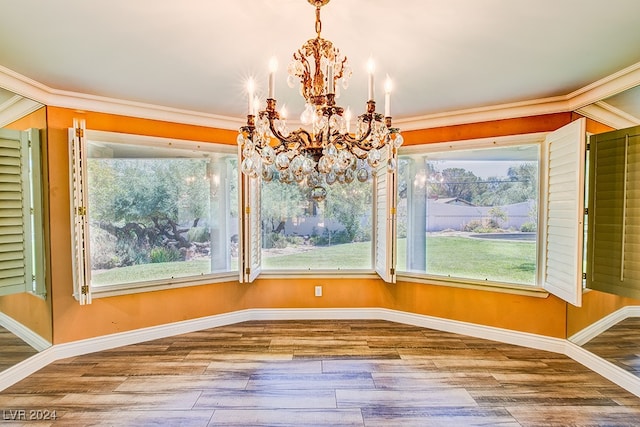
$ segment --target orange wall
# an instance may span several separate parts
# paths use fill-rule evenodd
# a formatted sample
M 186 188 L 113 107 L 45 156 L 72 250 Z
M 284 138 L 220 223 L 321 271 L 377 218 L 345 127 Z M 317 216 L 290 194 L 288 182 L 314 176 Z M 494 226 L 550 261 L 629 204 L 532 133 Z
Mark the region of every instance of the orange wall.
M 50 289 L 50 284 L 48 281 L 47 286 L 47 300 L 28 293 L 17 294 L 0 297 L 0 311 L 7 315 L 48 341 L 52 341 L 52 327 Z M 46 130 L 46 108 L 42 107 L 34 112 L 10 124 L 5 126 L 5 128 L 23 131 L 32 128 Z M 46 165 L 42 172 L 46 175 Z M 45 203 L 45 218 L 47 214 L 46 211 L 46 200 Z M 46 139 L 43 144 L 46 146 Z
M 56 344 L 118 332 L 251 308 L 322 308 L 381 307 L 556 337 L 565 338 L 566 304 L 555 297 L 540 298 L 485 291 L 403 282 L 391 286 L 377 279 L 258 279 L 254 284 L 222 283 L 96 299 L 91 305 L 80 306 L 72 296 L 71 248 L 70 235 L 67 130 L 74 118 L 85 118 L 89 129 L 110 131 L 235 144 L 236 132 L 89 112 L 79 112 L 62 108 L 48 107 L 51 212 L 52 270 L 54 334 L 53 340 Z M 553 130 L 572 120 L 569 114 L 554 115 L 478 124 L 465 128 L 464 135 L 468 138 Z M 413 143 L 433 142 L 447 135 L 446 128 L 408 133 L 404 137 Z M 314 297 L 313 286 L 323 284 L 323 297 Z

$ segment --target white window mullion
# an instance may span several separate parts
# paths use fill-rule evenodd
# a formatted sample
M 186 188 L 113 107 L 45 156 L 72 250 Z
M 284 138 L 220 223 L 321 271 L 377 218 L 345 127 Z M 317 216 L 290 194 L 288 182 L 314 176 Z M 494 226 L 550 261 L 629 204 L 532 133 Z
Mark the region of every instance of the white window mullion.
M 73 128 L 69 129 L 70 155 L 71 199 L 72 233 L 73 256 L 72 256 L 74 287 L 74 295 L 81 305 L 91 304 L 90 270 L 87 204 L 87 191 L 86 150 L 85 137 L 86 129 L 84 120 L 74 119 Z

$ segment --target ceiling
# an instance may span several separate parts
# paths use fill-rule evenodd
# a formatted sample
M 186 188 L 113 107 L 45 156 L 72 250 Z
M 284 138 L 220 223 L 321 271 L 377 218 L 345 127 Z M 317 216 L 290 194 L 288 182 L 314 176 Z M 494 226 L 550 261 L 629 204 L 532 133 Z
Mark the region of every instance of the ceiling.
M 640 62 L 640 0 L 402 0 L 334 0 L 322 8 L 322 36 L 330 40 L 347 56 L 354 72 L 348 89 L 337 102 L 355 112 L 363 111 L 367 92 L 365 64 L 370 56 L 375 60 L 378 110 L 382 111 L 382 86 L 387 73 L 394 81 L 391 109 L 396 120 L 567 95 Z M 246 115 L 245 86 L 248 76 L 254 76 L 265 97 L 268 59 L 276 55 L 280 64 L 276 82 L 276 99 L 293 113 L 302 111 L 302 98 L 286 84 L 286 67 L 292 55 L 306 40 L 314 37 L 314 8 L 305 0 L 2 0 L 0 7 L 0 65 L 53 90 L 111 98 L 224 117 L 241 118 Z

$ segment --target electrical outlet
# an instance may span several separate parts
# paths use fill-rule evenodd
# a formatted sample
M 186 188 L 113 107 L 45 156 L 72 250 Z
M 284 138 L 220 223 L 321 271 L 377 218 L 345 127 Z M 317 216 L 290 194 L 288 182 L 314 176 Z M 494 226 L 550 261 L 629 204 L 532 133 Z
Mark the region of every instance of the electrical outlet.
M 316 286 L 315 287 L 315 296 L 317 297 L 321 297 L 322 295 L 322 286 L 320 285 Z

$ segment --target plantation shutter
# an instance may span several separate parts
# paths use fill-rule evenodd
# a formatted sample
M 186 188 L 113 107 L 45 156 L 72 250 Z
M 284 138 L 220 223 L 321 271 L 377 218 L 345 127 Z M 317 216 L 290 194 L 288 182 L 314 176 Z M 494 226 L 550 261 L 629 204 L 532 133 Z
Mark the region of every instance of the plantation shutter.
M 74 119 L 73 128 L 69 128 L 69 149 L 70 157 L 69 166 L 71 199 L 72 243 L 72 258 L 74 297 L 79 301 L 80 305 L 91 304 L 91 297 L 89 257 L 89 249 L 87 203 L 87 178 L 86 163 L 87 159 L 85 139 L 85 120 Z
M 590 165 L 590 183 L 591 195 L 589 203 L 589 245 L 587 251 L 587 287 L 597 290 L 633 298 L 640 298 L 640 127 L 591 136 Z
M 240 216 L 240 243 L 241 252 L 238 258 L 243 261 L 239 264 L 240 276 L 240 282 L 252 283 L 261 271 L 261 247 L 262 243 L 261 234 L 260 202 L 261 190 L 261 177 L 251 178 L 238 171 L 240 193 L 239 198 L 240 204 L 239 208 Z M 242 161 L 242 146 L 239 144 L 239 155 L 238 153 L 239 165 Z
M 28 134 L 24 132 L 4 129 L 0 129 L 0 295 L 5 295 L 24 292 L 30 290 L 28 285 L 32 276 L 29 246 L 31 241 L 30 226 L 30 209 L 28 188 L 25 184 L 25 177 L 28 184 L 28 166 L 25 161 L 28 144 Z
M 397 174 L 395 149 L 388 145 L 382 160 L 377 168 L 374 178 L 375 193 L 374 204 L 374 211 L 375 225 L 374 229 L 375 239 L 375 246 L 374 255 L 376 272 L 386 283 L 396 283 L 396 277 L 395 267 L 396 259 L 396 216 Z M 393 170 L 389 166 L 390 162 L 394 165 Z
M 543 275 L 543 287 L 551 293 L 576 306 L 581 306 L 582 294 L 582 279 L 584 203 L 585 128 L 586 120 L 581 118 L 549 134 L 545 140 L 545 149 L 547 154 L 546 177 L 546 214 L 544 219 L 546 231 L 545 235 Z

